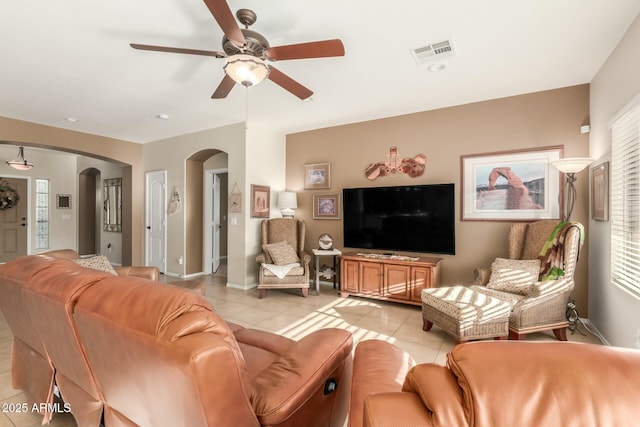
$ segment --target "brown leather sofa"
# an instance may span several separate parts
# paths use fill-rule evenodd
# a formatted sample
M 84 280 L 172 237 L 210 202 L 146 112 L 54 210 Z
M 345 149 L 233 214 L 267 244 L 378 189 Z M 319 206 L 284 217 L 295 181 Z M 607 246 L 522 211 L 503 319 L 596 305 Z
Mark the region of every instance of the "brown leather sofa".
M 99 425 L 102 413 L 105 426 L 147 426 L 170 425 L 209 426 L 317 426 L 342 425 L 346 414 L 352 343 L 351 333 L 337 329 L 327 329 L 314 332 L 296 342 L 284 337 L 227 323 L 216 315 L 210 303 L 195 292 L 139 278 L 118 276 L 86 269 L 67 259 L 56 259 L 48 254 L 19 258 L 0 267 L 0 301 L 7 296 L 21 303 L 24 338 L 15 337 L 12 363 L 21 368 L 12 373 L 15 384 L 36 402 L 48 402 L 51 398 L 49 391 L 30 390 L 33 382 L 41 377 L 29 377 L 27 372 L 34 367 L 44 370 L 42 377 L 54 380 L 80 426 Z M 15 320 L 14 312 L 3 303 L 1 307 L 6 318 Z M 32 358 L 21 359 L 32 351 L 38 353 L 37 364 L 32 364 Z
M 456 345 L 447 356 L 447 367 L 431 363 L 412 366 L 412 361 L 406 354 L 387 342 L 371 340 L 359 343 L 355 350 L 349 422 L 349 427 L 400 426 L 424 426 L 453 427 L 474 426 L 501 427 L 578 426 L 582 427 L 621 426 L 637 426 L 640 416 L 640 351 L 620 348 L 570 342 L 481 341 Z
M 23 293 L 24 284 L 30 278 L 43 262 L 55 259 L 67 259 L 71 260 L 79 258 L 77 252 L 67 249 L 50 251 L 39 255 L 24 257 L 18 260 L 0 265 L 0 308 L 14 336 L 11 357 L 12 386 L 16 389 L 23 390 L 27 399 L 27 403 L 31 408 L 35 404 L 42 410 L 43 422 L 48 422 L 52 415 L 45 404 L 53 403 L 54 379 L 55 370 L 46 351 L 40 335 L 37 331 L 27 308 Z M 135 276 L 157 280 L 159 275 L 157 267 L 115 267 L 120 276 Z

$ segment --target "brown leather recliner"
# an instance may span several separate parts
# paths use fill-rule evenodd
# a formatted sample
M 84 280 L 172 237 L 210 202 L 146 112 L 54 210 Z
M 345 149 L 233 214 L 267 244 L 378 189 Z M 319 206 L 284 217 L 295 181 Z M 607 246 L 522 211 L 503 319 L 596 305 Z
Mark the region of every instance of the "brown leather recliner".
M 22 390 L 25 394 L 29 407 L 37 407 L 42 415 L 44 424 L 50 421 L 52 415 L 47 404 L 53 403 L 54 377 L 55 369 L 32 319 L 23 295 L 23 289 L 26 282 L 41 265 L 57 259 L 67 259 L 72 260 L 80 257 L 76 251 L 68 249 L 50 251 L 35 255 L 20 257 L 4 264 L 0 265 L 0 308 L 14 336 L 12 348 L 11 364 L 12 386 L 16 389 Z M 154 267 L 117 267 L 118 275 L 137 275 L 141 277 L 158 278 L 158 269 Z
M 270 333 L 243 329 L 234 324 L 235 333 L 213 310 L 207 301 L 191 291 L 168 286 L 155 286 L 149 281 L 131 278 L 106 278 L 82 293 L 74 313 L 77 329 L 105 402 L 104 423 L 120 425 L 259 426 L 327 426 L 333 417 L 337 394 L 331 384 L 341 385 L 343 372 L 351 354 L 352 342 L 351 334 L 344 330 L 328 329 L 317 331 L 296 342 Z
M 69 404 L 78 426 L 100 426 L 103 406 L 102 399 L 87 361 L 74 324 L 73 315 L 77 301 L 86 288 L 92 286 L 99 281 L 112 275 L 108 273 L 86 269 L 80 270 L 72 260 L 63 259 L 41 264 L 24 284 L 23 295 L 32 320 L 45 346 L 47 354 L 55 368 L 55 381 L 65 402 Z M 76 276 L 70 281 L 72 275 Z
M 436 364 L 420 364 L 409 369 L 402 352 L 387 342 L 373 340 L 360 342 L 355 350 L 349 427 L 398 426 L 416 426 L 455 427 L 476 426 L 499 427 L 577 426 L 584 427 L 615 426 L 635 426 L 640 418 L 640 351 L 599 345 L 569 342 L 483 341 L 458 344 L 447 356 L 447 367 Z
M 11 352 L 11 372 L 13 388 L 21 390 L 25 393 L 28 405 L 52 403 L 53 399 L 54 369 L 48 357 L 43 343 L 35 327 L 28 310 L 22 292 L 24 283 L 42 263 L 53 258 L 43 255 L 37 255 L 23 258 L 0 265 L 0 308 L 9 327 L 13 334 L 13 342 Z M 43 412 L 43 424 L 51 419 L 51 412 Z
M 146 426 L 167 425 L 212 426 L 315 426 L 342 425 L 346 416 L 346 400 L 348 396 L 352 338 L 349 332 L 338 329 L 326 329 L 314 332 L 297 342 L 271 333 L 245 329 L 237 325 L 229 325 L 216 315 L 208 301 L 192 291 L 139 278 L 116 276 L 86 269 L 66 260 L 58 260 L 40 255 L 15 260 L 0 268 L 0 301 L 14 289 L 24 296 L 21 303 L 31 325 L 29 331 L 51 336 L 33 338 L 36 343 L 40 340 L 44 363 L 50 370 L 42 377 L 52 383 L 54 367 L 63 398 L 68 399 L 79 425 L 93 425 L 103 406 L 105 425 Z M 13 287 L 4 285 L 8 277 L 17 271 L 23 272 Z M 29 369 L 28 359 L 18 365 Z M 45 392 L 43 400 L 51 397 Z

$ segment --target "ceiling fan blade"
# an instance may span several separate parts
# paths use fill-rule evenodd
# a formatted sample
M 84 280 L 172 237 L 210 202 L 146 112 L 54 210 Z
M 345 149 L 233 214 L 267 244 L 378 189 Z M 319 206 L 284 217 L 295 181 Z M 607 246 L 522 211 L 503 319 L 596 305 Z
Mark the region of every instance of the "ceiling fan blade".
M 268 77 L 268 79 L 272 81 L 286 90 L 303 100 L 309 98 L 313 93 L 313 92 L 288 76 L 275 68 L 271 66 L 269 66 L 270 71 Z
M 211 98 L 214 99 L 221 99 L 226 97 L 234 86 L 236 82 L 231 78 L 226 73 L 223 79 L 213 94 Z
M 204 0 L 204 2 L 227 37 L 229 39 L 239 47 L 246 45 L 246 40 L 226 0 Z
M 138 44 L 132 43 L 130 45 L 133 49 L 153 51 L 174 53 L 189 54 L 196 55 L 209 56 L 218 58 L 222 58 L 226 57 L 226 54 L 222 52 L 191 49 L 170 47 Z
M 273 47 L 269 48 L 266 52 L 266 57 L 271 60 L 275 61 L 280 60 L 303 59 L 312 58 L 328 57 L 345 56 L 344 46 L 341 40 L 337 39 L 328 40 L 296 44 Z

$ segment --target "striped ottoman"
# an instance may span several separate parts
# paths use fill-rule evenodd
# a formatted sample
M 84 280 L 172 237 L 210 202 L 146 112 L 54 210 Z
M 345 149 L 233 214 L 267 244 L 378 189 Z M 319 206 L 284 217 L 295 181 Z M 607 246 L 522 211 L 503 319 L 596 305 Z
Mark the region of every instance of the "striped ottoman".
M 450 287 L 428 288 L 422 290 L 421 298 L 422 300 L 423 330 L 428 332 L 434 324 L 455 338 L 457 342 L 487 338 L 507 339 L 508 333 L 508 326 L 511 307 L 507 302 L 475 291 L 465 286 L 454 286 Z

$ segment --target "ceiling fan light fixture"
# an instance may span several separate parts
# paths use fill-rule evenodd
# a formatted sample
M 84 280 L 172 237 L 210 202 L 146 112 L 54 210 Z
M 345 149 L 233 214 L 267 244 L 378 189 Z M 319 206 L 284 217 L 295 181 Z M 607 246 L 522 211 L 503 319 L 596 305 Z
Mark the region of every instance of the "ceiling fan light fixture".
M 225 73 L 236 82 L 245 86 L 251 86 L 259 83 L 269 76 L 269 69 L 262 59 L 250 55 L 242 54 L 237 54 L 229 57 L 224 68 Z
M 13 160 L 5 162 L 10 166 L 15 169 L 20 170 L 27 170 L 31 169 L 34 165 L 26 160 L 24 156 L 24 150 L 22 146 L 19 146 L 18 157 Z

